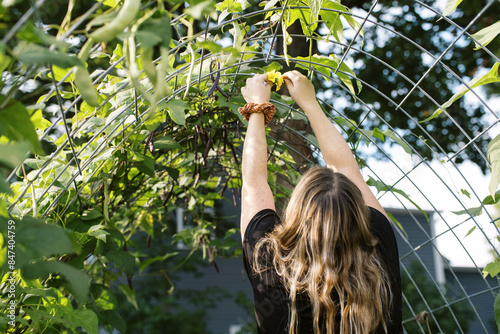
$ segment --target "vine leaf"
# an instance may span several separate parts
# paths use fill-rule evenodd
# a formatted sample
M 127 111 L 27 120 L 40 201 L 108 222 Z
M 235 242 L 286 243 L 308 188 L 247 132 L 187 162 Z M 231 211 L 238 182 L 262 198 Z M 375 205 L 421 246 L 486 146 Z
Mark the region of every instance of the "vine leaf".
M 172 120 L 177 124 L 185 126 L 185 111 L 186 109 L 190 109 L 190 107 L 188 103 L 182 100 L 178 99 L 171 99 L 166 105 L 166 107 Z
M 486 278 L 488 274 L 492 276 L 490 277 L 495 277 L 500 271 L 500 262 L 491 262 L 485 266 L 482 273 L 483 273 L 483 278 Z
M 445 7 L 443 11 L 443 16 L 446 16 L 453 12 L 463 0 L 448 0 Z
M 338 3 L 331 1 L 327 1 L 322 4 L 321 12 L 320 10 L 321 19 L 325 21 L 325 26 L 329 27 L 331 35 L 339 42 L 343 42 L 343 35 L 344 27 L 340 18 L 340 15 L 338 11 L 349 11 L 346 7 Z
M 30 119 L 29 113 L 25 106 L 20 101 L 11 102 L 0 112 L 0 136 L 4 136 L 13 141 L 22 142 L 29 141 L 32 153 L 44 155 L 44 153 L 39 142 L 36 131 Z M 0 103 L 4 102 L 4 97 L 0 95 Z
M 475 230 L 476 226 L 473 226 L 467 233 L 464 237 L 467 237 L 469 235 Z
M 500 135 L 496 136 L 489 144 L 487 148 L 487 157 L 491 165 L 491 177 L 488 189 L 490 193 L 492 198 L 495 198 L 495 193 L 499 183 L 500 183 Z
M 154 147 L 158 149 L 181 149 L 182 147 L 180 144 L 170 137 L 168 136 L 164 136 L 157 138 L 154 143 Z
M 315 55 L 303 57 L 296 57 L 292 59 L 297 61 L 297 66 L 308 70 L 312 67 L 314 69 L 318 72 L 324 74 L 326 80 L 329 80 L 332 76 L 332 72 L 338 67 L 340 60 L 333 54 L 328 57 L 320 55 Z M 357 92 L 361 91 L 362 86 L 360 82 L 356 80 L 357 87 L 357 91 L 356 91 L 352 82 L 351 77 L 356 78 L 355 74 L 344 62 L 340 66 L 339 70 L 335 73 L 339 78 L 349 89 L 354 96 Z
M 0 164 L 3 164 L 12 168 L 19 166 L 23 162 L 26 155 L 30 147 L 29 143 L 25 142 L 18 142 L 20 143 L 4 144 L 0 144 L 0 150 L 2 153 L 0 156 Z
M 401 146 L 407 154 L 408 153 L 411 157 L 413 153 L 413 152 L 411 147 L 403 140 L 395 134 L 392 130 L 388 129 L 384 131 L 382 131 L 377 128 L 373 130 L 358 129 L 364 135 L 363 137 L 369 146 L 370 141 L 366 139 L 374 137 L 379 139 L 383 142 L 384 142 L 386 137 L 391 139 Z
M 33 65 L 37 65 L 50 64 L 58 66 L 61 68 L 70 68 L 76 66 L 85 67 L 83 61 L 76 56 L 64 54 L 65 53 L 58 53 L 51 51 L 47 48 L 32 44 L 21 44 L 15 48 L 14 54 L 16 54 L 18 59 L 26 64 Z
M 489 72 L 483 75 L 484 76 L 477 77 L 471 80 L 467 85 L 472 89 L 479 86 L 500 81 L 498 73 L 499 63 L 495 63 Z M 433 119 L 440 115 L 441 113 L 453 103 L 467 93 L 470 90 L 465 86 L 464 86 L 439 108 L 434 111 L 433 114 L 424 120 L 418 123 L 423 123 Z
M 135 257 L 126 251 L 120 250 L 112 250 L 106 253 L 106 257 L 109 261 L 114 263 L 117 267 L 121 269 L 129 276 L 133 276 L 134 272 L 135 262 Z
M 20 267 L 32 260 L 36 260 L 42 257 L 49 257 L 55 255 L 76 253 L 80 252 L 80 245 L 74 242 L 67 231 L 57 226 L 46 224 L 40 220 L 25 216 L 22 221 L 18 226 L 16 233 L 16 264 Z
M 310 22 L 316 22 L 318 18 L 319 13 L 323 2 L 323 0 L 309 0 L 310 12 Z
M 98 318 L 95 312 L 89 309 L 79 309 L 66 313 L 62 318 L 70 322 L 73 329 L 75 330 L 79 327 L 81 327 L 90 334 L 98 334 Z
M 88 297 L 90 277 L 82 271 L 68 264 L 55 261 L 41 261 L 25 265 L 22 269 L 23 276 L 28 279 L 34 279 L 42 277 L 52 273 L 57 273 L 61 274 L 67 278 L 71 285 L 71 290 L 76 299 L 80 303 L 85 303 Z
M 471 36 L 484 46 L 488 45 L 499 33 L 500 35 L 500 21 L 497 22 L 481 30 L 473 35 Z M 476 41 L 474 50 L 477 50 L 481 48 L 481 47 Z
M 483 204 L 477 207 L 469 208 L 465 210 L 456 211 L 452 211 L 453 213 L 457 215 L 468 214 L 471 216 L 479 216 L 483 213 L 482 212 L 483 205 L 492 205 L 497 203 L 500 199 L 500 191 L 495 193 L 494 198 L 490 195 L 483 199 L 482 203 Z
M 374 186 L 377 190 L 377 192 L 385 192 L 390 191 L 394 193 L 396 193 L 402 196 L 413 204 L 425 217 L 428 222 L 430 220 L 429 219 L 426 212 L 419 207 L 414 201 L 410 199 L 409 195 L 408 195 L 403 191 L 399 189 L 392 187 L 387 187 L 382 181 L 373 179 L 370 175 L 369 178 L 367 182 L 366 183 L 370 186 Z

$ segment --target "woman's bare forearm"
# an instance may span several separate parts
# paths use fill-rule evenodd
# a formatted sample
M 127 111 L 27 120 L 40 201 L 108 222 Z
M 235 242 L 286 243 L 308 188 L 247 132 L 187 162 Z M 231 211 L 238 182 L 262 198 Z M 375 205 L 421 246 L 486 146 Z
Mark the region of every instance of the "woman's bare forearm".
M 248 126 L 244 142 L 242 162 L 242 177 L 244 186 L 257 186 L 263 182 L 267 182 L 267 146 L 265 132 L 264 115 L 260 113 L 250 115 Z
M 316 99 L 313 101 L 303 102 L 300 106 L 307 116 L 310 122 L 316 137 L 325 162 L 328 165 L 333 167 L 339 171 L 344 171 L 347 169 L 358 169 L 357 163 L 347 143 L 335 126 L 325 114 Z

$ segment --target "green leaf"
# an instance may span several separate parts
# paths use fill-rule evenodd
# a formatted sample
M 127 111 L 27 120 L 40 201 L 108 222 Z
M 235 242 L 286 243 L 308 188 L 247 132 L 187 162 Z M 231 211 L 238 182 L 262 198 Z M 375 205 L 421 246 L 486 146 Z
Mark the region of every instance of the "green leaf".
M 63 319 L 68 321 L 72 324 L 72 329 L 76 329 L 81 326 L 87 333 L 92 334 L 98 334 L 98 318 L 96 314 L 92 310 L 88 309 L 77 309 L 67 313 L 63 317 Z
M 57 38 L 51 35 L 46 34 L 40 29 L 34 25 L 32 21 L 29 21 L 23 25 L 23 26 L 16 35 L 18 38 L 26 41 L 49 46 L 53 44 L 57 46 L 58 48 L 63 49 L 68 48 L 69 44 L 62 41 L 57 40 Z
M 494 196 L 489 195 L 483 199 L 482 203 L 485 205 L 492 205 L 498 203 L 500 200 L 500 191 L 497 191 Z
M 2 47 L 0 47 L 0 73 L 4 73 L 2 72 L 10 65 L 12 58 L 6 55 L 5 55 L 4 51 Z
M 22 221 L 16 223 L 16 264 L 20 267 L 29 262 L 44 257 L 49 257 L 55 255 L 77 253 L 81 250 L 75 245 L 67 231 L 57 226 L 44 223 L 43 221 L 33 218 L 29 216 L 25 216 Z
M 457 215 L 469 214 L 471 216 L 480 216 L 482 213 L 482 206 L 478 206 L 480 207 L 468 208 L 467 209 L 467 210 L 453 211 L 451 212 Z
M 495 198 L 495 193 L 500 182 L 500 135 L 498 135 L 487 145 L 487 157 L 491 165 L 491 177 L 488 189 L 492 197 Z
M 86 234 L 90 236 L 94 237 L 105 242 L 107 241 L 107 236 L 111 234 L 105 230 L 104 231 L 105 226 L 101 224 L 97 224 L 99 225 L 95 225 L 91 226 Z
M 475 230 L 476 226 L 473 226 L 467 233 L 464 237 L 467 237 L 469 235 Z
M 138 218 L 140 226 L 152 237 L 154 237 L 154 219 L 152 214 L 143 210 Z
M 220 2 L 216 8 L 217 11 L 222 11 L 226 9 L 235 1 L 231 0 L 225 0 L 222 2 Z
M 485 266 L 482 272 L 483 274 L 483 278 L 486 278 L 488 274 L 492 277 L 495 277 L 500 271 L 500 262 L 491 262 Z
M 184 12 L 195 19 L 198 20 L 202 19 L 207 15 L 212 13 L 215 7 L 215 5 L 214 1 L 210 0 L 206 1 L 203 1 L 197 4 L 191 6 L 185 9 Z
M 448 0 L 445 7 L 443 11 L 443 16 L 446 16 L 453 12 L 463 0 Z
M 216 53 L 221 52 L 222 48 L 222 46 L 221 45 L 217 43 L 212 41 L 204 40 L 205 41 L 197 42 L 196 44 L 198 47 L 203 48 L 213 53 Z
M 103 217 L 102 213 L 100 211 L 93 209 L 95 210 L 88 210 L 84 211 L 82 215 L 81 214 L 81 219 L 85 221 L 90 221 L 95 219 L 99 219 Z
M 143 48 L 152 47 L 158 45 L 158 44 L 168 49 L 170 44 L 172 33 L 172 27 L 170 21 L 170 16 L 167 11 L 159 10 L 154 15 L 152 18 L 150 18 L 140 25 L 140 28 L 137 34 L 139 41 L 141 41 L 141 47 Z M 151 36 L 152 33 L 155 36 Z
M 402 225 L 390 212 L 386 212 L 388 216 L 391 220 L 391 221 L 395 223 L 399 229 L 403 232 L 407 240 L 408 239 L 409 239 L 407 232 L 404 229 Z
M 467 85 L 472 89 L 479 86 L 500 81 L 500 78 L 498 74 L 498 70 L 500 63 L 495 63 L 489 72 L 483 75 L 484 76 L 477 77 L 471 80 Z M 447 101 L 439 108 L 434 111 L 433 114 L 424 120 L 423 120 L 418 123 L 423 123 L 435 118 L 438 116 L 447 108 L 453 103 L 467 93 L 470 90 L 466 86 L 462 86 L 462 88 L 456 93 Z
M 128 301 L 133 305 L 135 309 L 138 309 L 138 307 L 135 295 L 135 291 L 131 289 L 130 288 L 128 285 L 123 284 L 119 284 L 118 287 L 124 294 Z
M 155 168 L 155 161 L 153 158 L 148 155 L 144 155 L 139 153 L 134 153 L 134 157 L 136 162 L 135 161 L 133 165 L 137 168 L 142 172 L 148 175 L 153 176 L 154 176 Z
M 157 149 L 181 149 L 182 147 L 180 144 L 170 137 L 168 136 L 164 136 L 157 138 L 154 142 L 154 147 Z
M 363 136 L 368 145 L 370 142 L 366 139 L 369 138 L 374 137 L 379 139 L 383 141 L 385 141 L 385 137 L 392 139 L 394 141 L 402 147 L 407 154 L 413 155 L 413 152 L 411 147 L 403 140 L 395 134 L 392 130 L 388 129 L 384 131 L 380 131 L 377 127 L 373 131 L 371 130 L 359 129 L 358 131 L 364 135 L 365 136 Z
M 274 70 L 278 72 L 282 69 L 282 65 L 276 61 L 272 61 L 271 64 L 268 65 L 263 68 L 264 72 L 270 72 Z
M 100 284 L 93 284 L 91 287 L 91 293 L 94 297 L 94 304 L 102 310 L 112 310 L 116 308 L 118 304 L 117 298 L 111 291 L 108 287 Z
M 398 194 L 402 196 L 413 204 L 425 217 L 428 222 L 430 220 L 429 219 L 426 212 L 419 207 L 414 201 L 410 199 L 409 195 L 408 195 L 403 191 L 394 187 L 388 188 L 382 181 L 373 179 L 370 175 L 369 178 L 367 182 L 366 183 L 370 186 L 372 186 L 376 188 L 378 192 L 384 192 L 389 191 Z
M 312 23 L 317 21 L 320 10 L 322 6 L 323 0 L 308 0 L 310 9 L 310 15 L 309 22 L 311 22 Z
M 483 46 L 487 46 L 499 33 L 500 35 L 500 21 L 497 22 L 487 27 L 472 35 L 472 37 L 476 39 L 477 43 L 475 40 L 475 46 L 474 50 L 477 50 L 481 48 L 481 47 L 477 42 L 481 43 Z
M 151 31 L 140 31 L 142 30 L 138 31 L 136 35 L 138 40 L 141 44 L 141 47 L 146 49 L 151 48 L 158 44 L 162 42 L 162 40 L 161 35 L 158 34 Z
M 160 261 L 164 261 L 169 258 L 175 256 L 179 254 L 178 252 L 171 252 L 173 253 L 168 253 L 162 256 L 158 256 L 153 258 L 150 258 L 142 262 L 140 266 L 140 272 L 141 272 L 147 267 L 153 263 L 156 262 Z
M 171 99 L 166 105 L 167 109 L 172 120 L 177 124 L 185 126 L 185 110 L 189 110 L 190 108 L 189 104 L 186 102 L 182 100 L 178 99 Z
M 101 318 L 102 318 L 101 323 L 110 325 L 121 333 L 126 333 L 126 323 L 123 319 L 119 314 L 119 313 L 114 310 L 105 310 L 100 312 Z
M 128 277 L 133 276 L 134 272 L 135 261 L 135 257 L 129 253 L 125 251 L 119 250 L 113 250 L 105 254 L 107 259 L 111 262 L 115 263 L 116 266 L 124 271 Z
M 178 177 L 179 177 L 180 171 L 177 169 L 165 166 L 164 165 L 164 170 L 166 170 L 170 177 L 175 180 L 177 181 Z
M 25 158 L 30 148 L 30 144 L 26 142 L 18 142 L 20 143 L 6 144 L 0 144 L 0 152 L 3 152 L 0 156 L 0 162 L 12 168 L 16 168 L 17 166 L 21 165 Z
M 11 191 L 10 186 L 5 180 L 2 172 L 0 170 L 0 194 L 2 193 L 10 195 L 12 195 L 14 194 L 12 190 Z M 0 148 L 1 150 L 1 145 Z
M 348 10 L 347 8 L 339 3 L 332 1 L 326 1 L 322 4 L 322 8 L 320 11 L 320 15 L 322 19 L 325 23 L 325 26 L 329 28 L 330 32 L 333 36 L 338 42 L 343 42 L 343 35 L 344 27 L 338 11 L 344 12 Z M 335 11 L 326 10 L 324 9 L 330 9 Z
M 43 155 L 44 153 L 39 142 L 36 131 L 30 119 L 29 113 L 25 106 L 20 102 L 11 99 L 7 105 L 0 113 L 0 135 L 4 135 L 11 140 L 21 142 L 28 141 L 30 144 L 32 153 Z M 5 100 L 5 96 L 0 96 L 0 104 Z
M 55 261 L 42 261 L 28 264 L 21 268 L 21 272 L 24 278 L 29 279 L 35 279 L 46 276 L 52 273 L 58 273 L 66 277 L 71 285 L 71 290 L 77 301 L 82 304 L 87 300 L 89 290 L 90 278 L 88 275 L 68 264 Z
M 460 190 L 462 194 L 463 194 L 469 198 L 470 198 L 470 194 L 467 190 L 463 189 Z
M 6 261 L 7 247 L 4 247 L 4 238 L 2 234 L 0 232 L 0 268 L 4 268 L 3 267 Z
M 299 57 L 291 58 L 297 62 L 297 67 L 302 68 L 309 70 L 311 68 L 324 75 L 327 80 L 334 75 L 334 71 L 338 66 L 340 60 L 333 54 L 329 56 L 316 55 L 303 57 Z M 357 88 L 357 92 L 355 89 L 352 82 L 351 77 L 355 78 L 356 77 L 353 71 L 343 62 L 340 66 L 339 70 L 335 74 L 349 89 L 354 95 L 361 90 L 362 87 L 360 82 L 356 79 Z
M 61 53 L 57 53 L 48 49 L 34 44 L 33 44 L 16 49 L 17 58 L 22 62 L 29 65 L 39 65 L 50 64 L 55 65 L 61 68 L 70 68 L 76 66 L 85 67 L 84 63 L 77 56 L 73 55 L 69 55 Z

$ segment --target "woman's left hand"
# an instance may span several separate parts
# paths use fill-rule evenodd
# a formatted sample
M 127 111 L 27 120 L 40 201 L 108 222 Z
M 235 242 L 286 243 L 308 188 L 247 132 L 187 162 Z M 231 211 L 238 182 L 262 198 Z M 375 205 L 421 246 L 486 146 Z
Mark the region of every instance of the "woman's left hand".
M 246 102 L 251 103 L 264 103 L 269 102 L 271 93 L 271 88 L 272 84 L 268 83 L 267 74 L 262 74 L 260 75 L 256 75 L 253 77 L 246 80 L 246 86 L 241 88 L 241 92 Z

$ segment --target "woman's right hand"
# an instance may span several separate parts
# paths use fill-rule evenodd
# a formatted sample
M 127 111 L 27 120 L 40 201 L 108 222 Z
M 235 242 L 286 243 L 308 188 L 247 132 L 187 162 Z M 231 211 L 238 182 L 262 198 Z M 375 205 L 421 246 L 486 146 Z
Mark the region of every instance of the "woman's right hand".
M 315 91 L 314 87 L 311 81 L 305 76 L 296 70 L 292 70 L 283 74 L 284 81 L 291 96 L 298 105 L 303 109 L 307 109 L 307 107 L 313 104 L 317 103 Z

